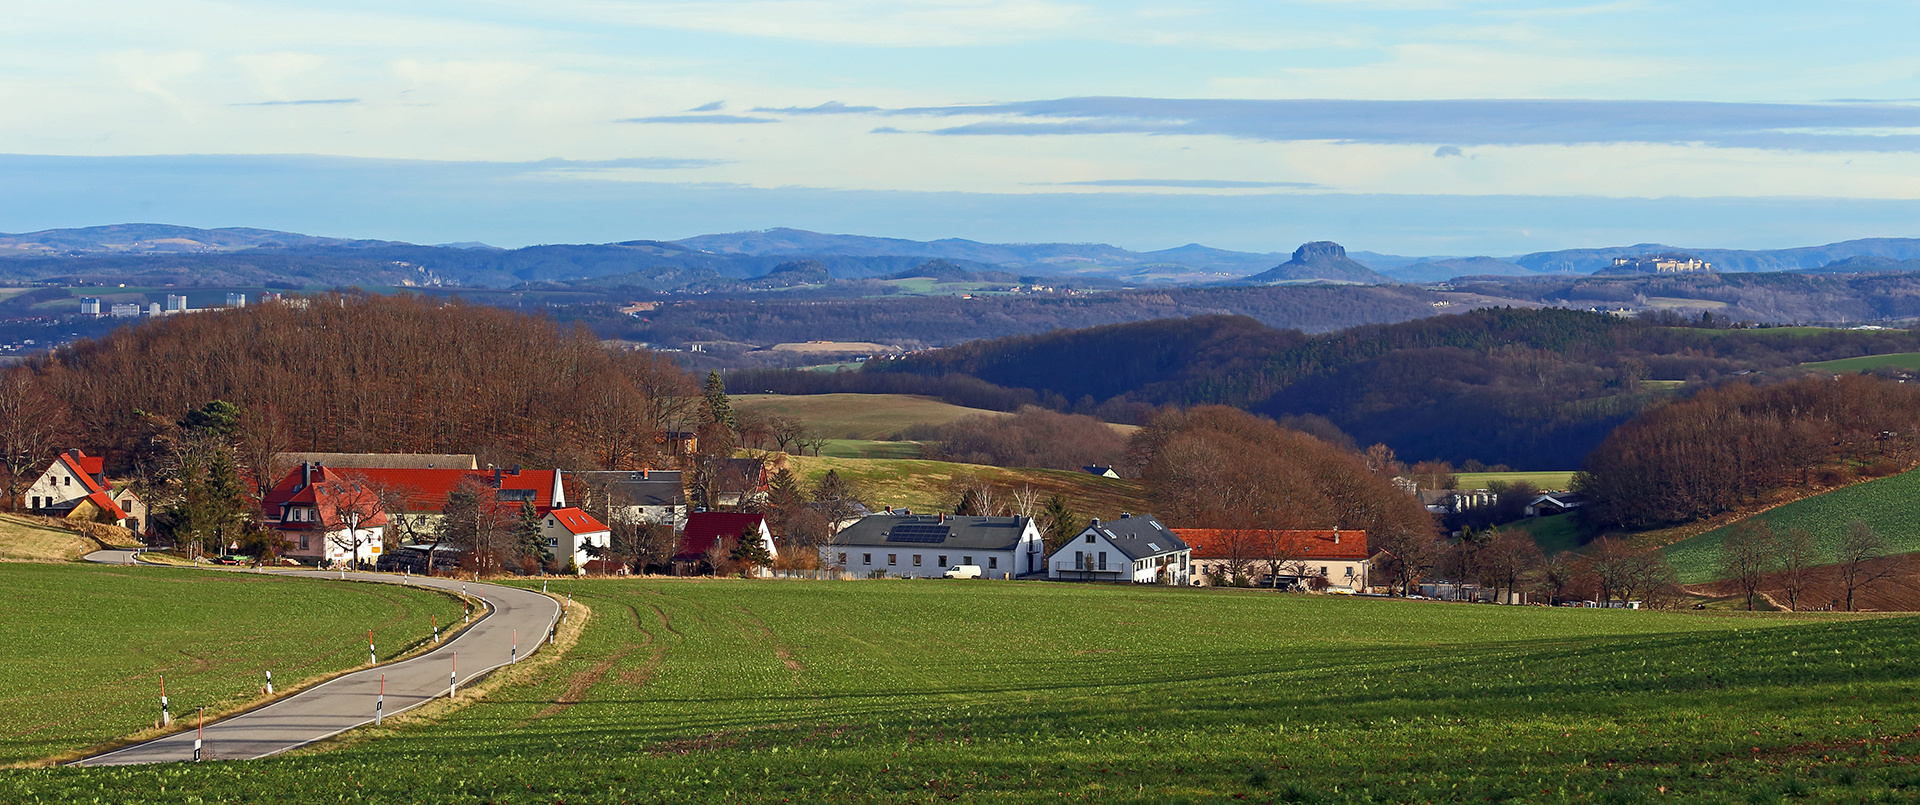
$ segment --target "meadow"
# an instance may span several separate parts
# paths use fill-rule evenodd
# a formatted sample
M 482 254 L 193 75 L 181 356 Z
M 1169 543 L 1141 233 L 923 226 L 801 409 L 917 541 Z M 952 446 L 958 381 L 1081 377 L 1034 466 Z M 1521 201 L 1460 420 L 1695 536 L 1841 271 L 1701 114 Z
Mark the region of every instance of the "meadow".
M 785 415 L 806 422 L 815 436 L 833 439 L 889 440 L 914 425 L 940 425 L 968 416 L 1008 416 L 1003 412 L 962 407 L 927 397 L 886 394 L 836 394 L 802 395 L 736 394 L 731 396 L 732 404 L 737 408 L 767 415 Z
M 1912 503 L 1920 494 L 1920 469 L 1848 486 L 1800 500 L 1672 544 L 1663 549 L 1683 583 L 1709 582 L 1720 577 L 1719 549 L 1732 529 L 1747 521 L 1766 521 L 1777 534 L 1796 527 L 1809 531 L 1823 564 L 1830 561 L 1853 520 L 1862 520 L 1887 542 L 1887 555 L 1920 551 L 1920 511 Z
M 1574 471 L 1511 471 L 1507 472 L 1456 473 L 1458 487 L 1462 489 L 1486 488 L 1488 484 L 1496 482 L 1512 483 L 1518 481 L 1523 481 L 1540 490 L 1566 491 L 1570 489 Z
M 33 561 L 73 561 L 101 548 L 95 541 L 78 533 L 14 515 L 0 513 L 0 560 Z
M 182 719 L 204 706 L 211 714 L 241 707 L 259 697 L 266 671 L 272 670 L 279 691 L 367 662 L 366 630 L 371 629 L 383 660 L 429 640 L 432 617 L 444 626 L 457 620 L 464 608 L 448 595 L 411 587 L 157 567 L 34 563 L 0 563 L 0 766 L 34 761 L 109 742 L 153 726 L 159 715 L 160 676 L 164 675 L 173 714 Z
M 1893 368 L 1913 370 L 1920 370 L 1920 353 L 1895 353 L 1891 354 L 1874 355 L 1802 364 L 1805 368 L 1821 369 L 1838 372 L 1849 371 L 1864 371 L 1879 368 Z
M 863 490 L 863 498 L 872 509 L 889 506 L 917 511 L 950 510 L 958 498 L 958 485 L 974 480 L 984 481 L 1004 491 L 1030 487 L 1040 493 L 1042 502 L 1049 495 L 1060 494 L 1080 517 L 1114 518 L 1123 513 L 1151 512 L 1146 485 L 1142 481 L 1099 477 L 1078 471 L 1026 468 L 1008 468 L 917 459 L 858 458 L 789 457 L 794 474 L 809 487 L 831 469 Z
M 439 720 L 392 723 L 368 740 L 258 762 L 0 772 L 0 801 L 555 803 L 722 802 L 1545 802 L 1907 801 L 1920 792 L 1917 634 L 1910 619 L 1516 608 L 1273 593 L 1004 582 L 794 582 L 582 580 L 571 591 L 594 611 L 577 645 L 562 658 Z

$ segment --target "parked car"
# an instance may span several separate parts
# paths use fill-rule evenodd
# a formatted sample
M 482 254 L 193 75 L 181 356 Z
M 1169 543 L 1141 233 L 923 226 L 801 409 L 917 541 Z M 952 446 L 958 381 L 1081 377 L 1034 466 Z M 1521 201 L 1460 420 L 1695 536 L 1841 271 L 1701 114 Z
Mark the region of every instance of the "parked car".
M 982 577 L 982 568 L 977 565 L 955 565 L 944 572 L 943 577 L 950 579 L 977 579 Z

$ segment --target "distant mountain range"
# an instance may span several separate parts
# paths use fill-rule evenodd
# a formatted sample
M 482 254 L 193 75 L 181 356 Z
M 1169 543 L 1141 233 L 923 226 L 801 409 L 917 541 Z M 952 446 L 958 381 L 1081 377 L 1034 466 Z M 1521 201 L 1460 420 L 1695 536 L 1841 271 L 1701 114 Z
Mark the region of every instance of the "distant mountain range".
M 922 241 L 781 229 L 696 236 L 677 241 L 639 241 L 501 249 L 474 242 L 426 246 L 393 241 L 333 238 L 247 228 L 202 229 L 158 224 L 123 224 L 0 235 L 1 281 L 145 274 L 156 280 L 193 280 L 201 268 L 228 281 L 325 279 L 338 284 L 432 284 L 507 288 L 526 283 L 628 284 L 660 290 L 726 288 L 731 282 L 760 279 L 784 264 L 812 263 L 803 276 L 846 280 L 908 276 L 935 259 L 957 273 L 1000 280 L 1081 278 L 1098 284 L 1173 285 L 1254 282 L 1428 283 L 1469 276 L 1531 276 L 1589 274 L 1609 266 L 1614 257 L 1681 251 L 1704 259 L 1725 272 L 1779 271 L 1880 272 L 1912 270 L 1920 255 L 1920 238 L 1880 238 L 1766 251 L 1688 248 L 1656 244 L 1551 251 L 1501 258 L 1486 256 L 1403 256 L 1346 250 L 1327 241 L 1308 244 L 1292 254 L 1229 251 L 1195 244 L 1141 253 L 1105 244 L 993 244 L 961 239 Z

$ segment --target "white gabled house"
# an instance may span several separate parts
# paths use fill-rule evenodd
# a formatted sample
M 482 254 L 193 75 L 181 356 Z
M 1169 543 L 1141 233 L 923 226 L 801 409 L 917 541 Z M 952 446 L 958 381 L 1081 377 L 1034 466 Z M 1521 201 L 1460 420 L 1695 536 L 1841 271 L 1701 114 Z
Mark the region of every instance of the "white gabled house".
M 1065 580 L 1150 583 L 1187 585 L 1193 572 L 1190 548 L 1187 543 L 1152 516 L 1123 514 L 1121 519 L 1104 523 L 1097 519 L 1072 539 L 1061 545 L 1047 560 L 1048 579 Z
M 920 515 L 893 511 L 865 516 L 838 532 L 822 550 L 825 563 L 856 575 L 925 578 L 939 578 L 951 567 L 963 565 L 980 566 L 983 578 L 1004 579 L 1041 572 L 1044 563 L 1042 538 L 1032 518 L 947 515 Z
M 576 573 L 584 574 L 588 562 L 593 559 L 590 548 L 597 552 L 610 547 L 611 535 L 609 527 L 578 507 L 552 508 L 541 521 L 541 531 L 547 547 L 562 568 L 568 567 L 568 561 Z
M 89 456 L 79 449 L 70 449 L 59 454 L 26 492 L 29 511 L 36 514 L 115 524 L 140 534 L 148 521 L 146 504 L 126 486 L 113 487 L 104 476 L 104 459 L 100 456 Z

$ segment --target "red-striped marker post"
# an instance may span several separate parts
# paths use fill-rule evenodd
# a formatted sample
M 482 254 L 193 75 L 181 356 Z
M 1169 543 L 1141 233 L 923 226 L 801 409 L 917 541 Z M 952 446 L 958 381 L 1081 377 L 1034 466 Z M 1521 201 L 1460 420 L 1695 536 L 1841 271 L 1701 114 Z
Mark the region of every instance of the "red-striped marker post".
M 202 760 L 202 753 L 204 734 L 204 708 L 199 708 L 198 731 L 194 742 L 193 753 L 193 760 L 197 762 Z

